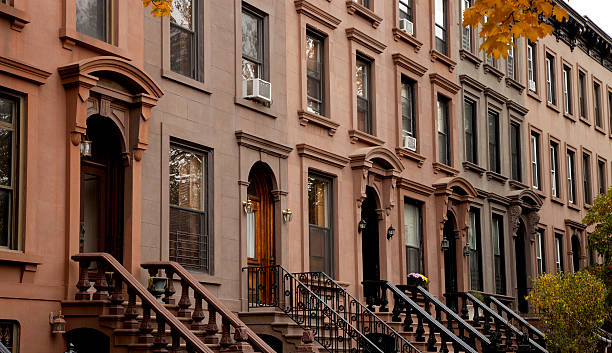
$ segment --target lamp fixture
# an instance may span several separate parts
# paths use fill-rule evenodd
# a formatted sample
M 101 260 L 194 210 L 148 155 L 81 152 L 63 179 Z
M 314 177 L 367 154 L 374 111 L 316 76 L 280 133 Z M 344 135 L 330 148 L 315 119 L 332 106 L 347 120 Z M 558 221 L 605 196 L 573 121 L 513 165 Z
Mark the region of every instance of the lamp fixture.
M 51 330 L 53 334 L 63 334 L 67 331 L 65 330 L 66 326 L 66 320 L 65 322 L 64 317 L 61 312 L 60 310 L 58 313 L 52 312 L 50 312 L 49 318 L 49 322 L 51 326 Z
M 450 249 L 450 245 L 448 240 L 445 235 L 441 243 L 441 250 L 444 252 L 448 251 Z
M 282 210 L 283 221 L 286 223 L 291 221 L 292 219 L 292 211 L 289 209 L 284 209 L 286 210 Z
M 394 235 L 395 233 L 395 229 L 392 224 L 388 229 L 387 232 L 387 239 L 391 239 Z
M 247 198 L 247 201 L 243 201 L 242 204 L 244 211 L 246 214 L 250 214 L 254 212 L 253 208 L 253 204 L 250 199 L 249 201 Z
M 88 139 L 87 135 L 83 135 L 80 145 L 80 153 L 81 157 L 91 157 L 92 155 L 92 141 Z
M 470 244 L 469 242 L 464 246 L 463 250 L 463 254 L 465 257 L 469 257 L 470 255 Z
M 365 231 L 366 225 L 366 221 L 363 219 L 361 219 L 358 224 L 358 232 L 361 233 L 364 229 Z

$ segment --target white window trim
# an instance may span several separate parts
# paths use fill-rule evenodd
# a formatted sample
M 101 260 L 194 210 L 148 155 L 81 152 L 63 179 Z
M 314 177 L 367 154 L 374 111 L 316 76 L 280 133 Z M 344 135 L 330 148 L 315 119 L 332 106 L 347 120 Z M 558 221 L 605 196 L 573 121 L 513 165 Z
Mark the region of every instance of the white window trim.
M 538 153 L 537 138 L 535 135 L 531 134 L 530 139 L 531 137 L 532 171 L 532 184 L 534 188 L 539 190 L 540 188 L 539 177 L 539 173 L 538 166 L 539 168 Z

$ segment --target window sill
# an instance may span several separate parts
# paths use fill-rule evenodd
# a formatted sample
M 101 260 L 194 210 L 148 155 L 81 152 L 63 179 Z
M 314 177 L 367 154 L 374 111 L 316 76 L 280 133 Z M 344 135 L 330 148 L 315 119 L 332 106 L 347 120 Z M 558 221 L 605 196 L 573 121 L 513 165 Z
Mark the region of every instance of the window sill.
M 508 179 L 508 177 L 504 176 L 499 173 L 492 171 L 488 171 L 486 172 L 487 180 L 493 180 L 502 184 L 505 184 Z
M 354 0 L 347 0 L 346 3 L 347 10 L 349 14 L 353 15 L 357 14 L 369 22 L 370 22 L 373 28 L 377 28 L 379 26 L 383 19 L 379 16 L 369 9 L 359 4 Z
M 433 165 L 433 169 L 435 174 L 437 174 L 441 172 L 446 174 L 450 176 L 454 176 L 458 174 L 459 172 L 458 170 L 453 168 L 449 166 L 438 162 L 434 162 Z
M 52 73 L 30 65 L 23 62 L 5 57 L 0 56 L 0 72 L 3 72 L 15 77 L 28 81 L 38 85 L 42 85 L 46 83 L 47 79 L 51 76 Z
M 6 250 L 0 250 L 0 264 L 5 264 L 12 265 L 17 267 L 21 267 L 21 274 L 20 283 L 33 283 L 34 279 L 34 276 L 38 269 L 38 266 L 43 262 L 36 256 L 35 256 L 16 251 Z
M 598 126 L 596 124 L 595 129 L 596 131 L 604 135 L 606 135 L 606 133 L 604 129 L 602 128 L 604 127 Z M 611 108 L 612 110 L 612 107 Z
M 415 53 L 418 53 L 422 47 L 423 43 L 416 39 L 416 37 L 407 33 L 407 32 L 400 29 L 396 27 L 395 26 L 392 30 L 393 36 L 395 41 L 400 41 L 400 40 L 410 45 L 414 48 Z
M 468 170 L 476 173 L 482 176 L 486 171 L 487 170 L 483 168 L 472 162 L 468 161 L 464 161 L 462 164 L 464 170 Z
M 573 114 L 564 113 L 563 116 L 567 119 L 575 123 L 576 122 L 576 118 L 573 115 Z
M 508 181 L 510 187 L 517 190 L 520 190 L 529 188 L 528 185 L 524 184 L 521 182 L 516 180 L 510 179 L 509 182 Z
M 426 159 L 426 157 L 418 153 L 404 148 L 400 147 L 396 148 L 396 153 L 400 156 L 405 158 L 416 162 L 418 167 L 420 168 L 423 166 L 424 162 Z
M 579 120 L 585 124 L 589 126 L 591 126 L 592 125 L 590 121 L 587 119 L 583 117 L 580 117 Z
M 575 203 L 568 202 L 567 204 L 568 208 L 578 212 L 582 211 L 581 210 Z
M 195 89 L 207 94 L 212 94 L 210 88 L 202 82 L 190 78 L 169 70 L 162 69 L 162 77 L 175 82 Z
M 320 127 L 328 130 L 329 136 L 333 136 L 336 132 L 340 124 L 337 123 L 328 118 L 318 114 L 313 113 L 303 110 L 298 110 L 298 118 L 301 126 L 307 126 L 309 123 Z
M 200 283 L 206 285 L 220 286 L 222 283 L 221 279 L 215 276 L 214 276 L 204 273 L 191 270 L 187 271 Z
M 17 9 L 12 6 L 5 4 L 0 4 L 0 17 L 8 19 L 11 23 L 10 28 L 18 32 L 22 31 L 26 24 L 30 23 L 30 18 L 27 12 Z
M 560 110 L 557 105 L 551 103 L 547 101 L 546 105 L 547 105 L 548 108 L 556 112 L 556 113 L 560 113 Z
M 264 115 L 275 119 L 278 117 L 276 112 L 271 111 L 271 108 L 267 107 L 260 103 L 239 97 L 235 97 L 235 104 L 244 108 L 252 110 L 260 113 Z
M 543 191 L 534 187 L 531 188 L 533 192 L 537 194 L 541 199 L 546 199 L 546 197 L 547 197 Z
M 538 93 L 529 89 L 527 91 L 527 96 L 528 96 L 539 102 L 542 102 L 542 100 L 538 94 Z
M 448 56 L 438 51 L 439 50 L 432 49 L 430 52 L 431 61 L 433 62 L 438 61 L 445 65 L 449 67 L 449 72 L 453 72 L 454 69 L 456 65 L 456 62 L 454 61 Z
M 464 49 L 460 49 L 459 53 L 461 61 L 462 60 L 467 60 L 473 63 L 476 68 L 478 68 L 482 64 L 482 60 L 480 58 L 469 51 Z
M 493 66 L 488 64 L 489 63 L 485 63 L 483 66 L 483 67 L 485 74 L 491 74 L 497 78 L 498 82 L 502 82 L 501 81 L 504 75 L 504 73 L 500 70 Z
M 380 139 L 373 135 L 357 130 L 349 130 L 348 132 L 350 139 L 351 143 L 355 143 L 360 142 L 373 146 L 377 146 L 385 144 L 384 143 L 384 141 Z
M 510 78 L 511 77 L 506 77 L 505 79 L 506 85 L 507 87 L 511 87 L 515 89 L 521 94 L 522 94 L 525 88 L 526 87 L 519 82 L 514 79 Z
M 566 203 L 559 197 L 553 196 L 551 193 L 551 201 L 560 205 L 564 205 Z
M 116 46 L 92 37 L 80 33 L 66 28 L 61 28 L 60 30 L 59 37 L 62 41 L 63 46 L 65 49 L 72 50 L 76 45 L 91 49 L 105 55 L 110 55 L 119 57 L 127 60 L 131 60 L 128 56 L 125 50 Z

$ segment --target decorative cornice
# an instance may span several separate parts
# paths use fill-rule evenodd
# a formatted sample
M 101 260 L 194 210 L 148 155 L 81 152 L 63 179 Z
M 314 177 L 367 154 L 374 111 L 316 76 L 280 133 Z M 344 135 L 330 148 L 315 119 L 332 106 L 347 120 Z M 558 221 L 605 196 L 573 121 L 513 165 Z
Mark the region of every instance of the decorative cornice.
M 502 184 L 505 184 L 508 179 L 508 177 L 502 175 L 496 172 L 492 171 L 488 171 L 486 172 L 487 180 L 493 180 L 498 182 Z
M 295 146 L 299 156 L 322 162 L 337 168 L 343 169 L 350 161 L 349 158 L 344 157 L 322 149 L 306 144 L 299 144 Z
M 451 81 L 437 73 L 430 73 L 429 78 L 430 76 L 430 82 L 440 87 L 453 94 L 457 93 L 461 87 L 455 83 Z
M 518 113 L 522 116 L 526 116 L 529 111 L 529 109 L 518 103 L 512 100 L 509 100 L 505 102 L 508 109 L 508 110 L 512 110 Z
M 409 159 L 417 163 L 417 165 L 420 169 L 423 165 L 426 159 L 426 157 L 422 155 L 404 148 L 400 147 L 396 148 L 396 154 L 407 159 Z
M 449 72 L 453 72 L 454 69 L 457 63 L 448 56 L 434 49 L 430 51 L 430 57 L 432 62 L 438 61 L 442 63 L 448 67 L 449 68 Z
M 464 85 L 468 86 L 473 89 L 479 92 L 482 92 L 485 88 L 486 86 L 467 74 L 463 74 L 459 76 L 459 81 Z
M 308 17 L 331 29 L 336 29 L 341 22 L 341 20 L 334 16 L 323 10 L 318 6 L 313 4 L 306 0 L 295 0 L 294 3 L 297 13 Z
M 353 27 L 354 28 L 346 28 L 346 35 L 348 39 L 356 42 L 366 47 L 371 50 L 377 54 L 381 53 L 385 50 L 387 46 L 383 43 L 380 42 L 357 29 Z
M 413 73 L 420 77 L 424 75 L 428 68 L 423 66 L 409 58 L 400 53 L 396 53 L 392 55 L 394 64 L 408 70 Z
M 502 82 L 501 81 L 504 75 L 504 73 L 500 70 L 494 66 L 489 64 L 485 62 L 485 63 L 483 66 L 483 67 L 485 74 L 488 73 L 489 73 L 493 75 L 497 78 L 498 82 Z
M 446 174 L 450 176 L 454 176 L 460 173 L 459 172 L 458 170 L 444 164 L 437 162 L 436 162 L 432 164 L 433 166 L 434 173 L 437 174 L 441 172 Z
M 282 158 L 288 158 L 289 153 L 294 149 L 291 147 L 274 142 L 239 130 L 235 132 L 236 139 L 239 146 L 241 146 L 258 151 L 264 152 L 270 155 Z
M 369 9 L 361 5 L 354 0 L 347 0 L 346 5 L 348 13 L 352 15 L 356 14 L 362 17 L 371 23 L 373 28 L 377 28 L 379 26 L 383 19 L 379 16 Z
M 320 127 L 328 130 L 329 136 L 333 136 L 336 133 L 337 129 L 340 125 L 330 119 L 317 114 L 311 113 L 306 111 L 300 110 L 298 113 L 298 117 L 301 125 L 306 127 L 309 123 Z
M 0 17 L 8 19 L 11 23 L 11 28 L 16 31 L 21 32 L 23 28 L 24 28 L 26 24 L 30 23 L 30 18 L 27 12 L 18 9 L 14 7 L 7 4 L 0 3 Z
M 525 86 L 519 82 L 509 77 L 506 77 L 505 79 L 506 85 L 507 87 L 511 87 L 519 91 L 520 94 L 522 94 L 525 88 Z
M 459 53 L 461 61 L 462 60 L 467 60 L 473 63 L 476 68 L 480 68 L 479 67 L 482 63 L 482 59 L 472 53 L 471 52 L 464 49 L 460 49 Z
M 493 99 L 502 105 L 507 103 L 508 99 L 508 98 L 495 90 L 487 86 L 484 90 L 484 95 Z
M 393 28 L 392 31 L 395 42 L 400 40 L 410 45 L 414 48 L 415 53 L 419 52 L 423 44 L 422 42 L 418 40 L 413 36 L 409 34 L 405 31 L 398 28 Z
M 372 146 L 379 146 L 384 144 L 384 141 L 380 139 L 373 135 L 357 130 L 349 130 L 348 132 L 351 142 L 352 143 L 356 143 L 359 141 Z
M 575 228 L 581 230 L 583 230 L 587 228 L 587 226 L 579 222 L 569 219 L 565 219 L 564 222 L 566 227 Z
M 0 71 L 5 73 L 34 83 L 38 85 L 42 85 L 46 83 L 47 78 L 51 76 L 52 73 L 28 64 L 18 60 L 0 56 Z
M 466 170 L 472 171 L 482 176 L 485 173 L 486 169 L 481 167 L 474 163 L 468 161 L 464 161 L 462 164 L 462 165 L 465 171 Z
M 487 198 L 489 201 L 497 204 L 505 206 L 509 206 L 511 202 L 511 200 L 509 198 L 499 195 L 495 193 L 488 193 Z
M 398 188 L 410 191 L 426 196 L 432 195 L 435 189 L 429 186 L 424 185 L 410 179 L 406 178 L 400 177 L 397 181 Z

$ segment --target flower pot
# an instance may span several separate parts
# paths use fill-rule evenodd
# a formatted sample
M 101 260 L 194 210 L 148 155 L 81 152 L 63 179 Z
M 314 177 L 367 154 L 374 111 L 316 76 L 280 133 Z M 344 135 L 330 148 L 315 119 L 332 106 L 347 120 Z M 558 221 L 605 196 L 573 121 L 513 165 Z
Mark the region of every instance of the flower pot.
M 149 292 L 155 296 L 157 300 L 161 303 L 162 302 L 161 297 L 161 295 L 165 293 L 165 289 L 167 288 L 167 278 L 163 277 L 150 277 L 149 280 Z

